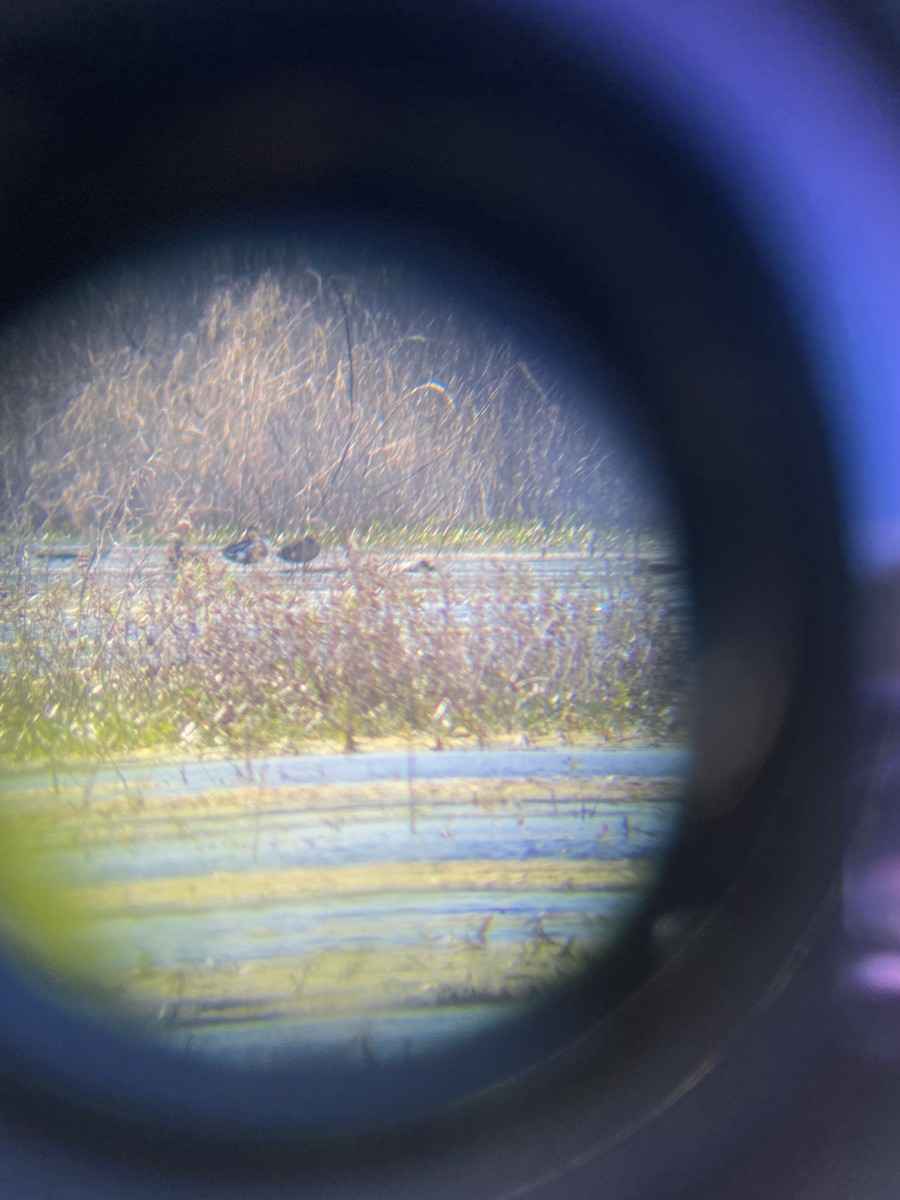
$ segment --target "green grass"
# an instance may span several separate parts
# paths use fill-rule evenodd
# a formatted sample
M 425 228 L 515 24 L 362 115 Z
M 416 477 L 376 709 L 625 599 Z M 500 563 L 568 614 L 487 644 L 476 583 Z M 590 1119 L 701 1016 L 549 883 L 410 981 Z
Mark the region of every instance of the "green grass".
M 636 531 L 578 521 L 534 522 L 495 521 L 491 523 L 426 521 L 408 522 L 375 521 L 352 531 L 353 542 L 359 549 L 398 553 L 456 551 L 590 553 L 638 553 L 649 556 L 671 554 L 671 538 L 648 530 Z M 91 542 L 90 538 L 67 525 L 44 530 L 40 536 L 28 538 L 32 552 L 53 548 L 80 548 Z M 236 525 L 204 526 L 197 524 L 192 541 L 207 548 L 223 546 L 243 536 L 245 529 Z M 324 547 L 342 548 L 346 545 L 347 532 L 343 527 L 319 522 L 312 531 Z M 148 547 L 165 543 L 172 533 L 172 528 L 146 528 L 132 541 Z M 296 526 L 263 531 L 273 544 L 294 539 L 307 531 L 302 522 Z

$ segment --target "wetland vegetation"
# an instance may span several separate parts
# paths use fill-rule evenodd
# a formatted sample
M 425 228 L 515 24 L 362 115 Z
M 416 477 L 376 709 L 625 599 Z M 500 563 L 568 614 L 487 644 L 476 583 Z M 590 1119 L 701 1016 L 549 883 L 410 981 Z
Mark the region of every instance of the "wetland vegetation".
M 679 599 L 641 572 L 649 560 L 676 554 L 664 508 L 636 453 L 608 417 L 502 326 L 429 293 L 404 269 L 381 267 L 330 277 L 307 260 L 220 249 L 164 269 L 97 279 L 0 337 L 4 406 L 0 443 L 4 556 L 0 562 L 0 761 L 15 762 L 191 749 L 246 754 L 326 743 L 352 748 L 363 738 L 409 736 L 431 743 L 506 735 L 659 739 L 675 733 L 684 717 L 685 633 Z M 326 552 L 310 570 L 229 570 L 218 549 L 251 524 L 282 543 L 313 533 Z M 406 549 L 430 554 L 438 570 L 426 580 L 401 577 L 392 567 Z M 174 572 L 158 559 L 177 527 L 185 553 Z M 540 572 L 528 553 L 570 555 L 564 571 Z M 495 554 L 459 575 L 456 556 L 486 549 Z M 71 569 L 41 571 L 55 556 Z
M 237 572 L 211 555 L 173 572 L 161 563 L 154 570 L 74 568 L 59 572 L 42 587 L 7 588 L 0 600 L 3 670 L 0 680 L 0 756 L 8 764 L 186 750 L 236 754 L 297 751 L 322 743 L 349 749 L 381 737 L 402 737 L 433 746 L 485 743 L 492 737 L 660 741 L 676 736 L 684 719 L 685 641 L 674 599 L 632 568 L 606 571 L 597 561 L 567 566 L 564 579 L 536 575 L 535 565 L 516 556 L 480 557 L 450 561 L 424 576 L 391 573 L 379 558 L 356 557 L 344 569 L 317 577 L 262 566 Z

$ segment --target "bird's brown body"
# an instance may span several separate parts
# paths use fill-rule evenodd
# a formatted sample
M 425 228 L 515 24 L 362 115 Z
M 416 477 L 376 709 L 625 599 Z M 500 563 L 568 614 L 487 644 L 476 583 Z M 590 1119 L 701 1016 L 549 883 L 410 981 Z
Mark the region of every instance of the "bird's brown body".
M 278 557 L 287 562 L 294 564 L 307 564 L 317 557 L 321 548 L 314 538 L 308 535 L 296 543 L 280 547 L 277 552 Z

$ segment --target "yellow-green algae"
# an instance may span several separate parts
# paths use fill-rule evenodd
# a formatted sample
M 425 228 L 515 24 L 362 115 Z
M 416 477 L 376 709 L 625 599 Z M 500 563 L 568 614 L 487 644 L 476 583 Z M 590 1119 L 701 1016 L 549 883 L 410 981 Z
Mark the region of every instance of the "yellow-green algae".
M 204 908 L 238 903 L 249 905 L 319 897 L 380 894 L 467 891 L 524 892 L 538 890 L 577 891 L 646 887 L 652 880 L 656 864 L 646 859 L 576 861 L 534 858 L 526 860 L 469 860 L 394 862 L 322 868 L 308 867 L 213 873 L 202 876 L 185 876 L 119 881 L 67 889 L 70 904 L 97 911 L 106 908 Z

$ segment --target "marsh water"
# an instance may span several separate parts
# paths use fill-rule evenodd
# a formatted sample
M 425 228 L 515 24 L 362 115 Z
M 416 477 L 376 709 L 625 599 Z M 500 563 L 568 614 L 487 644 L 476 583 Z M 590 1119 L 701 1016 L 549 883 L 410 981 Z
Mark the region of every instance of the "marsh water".
M 455 582 L 465 584 L 476 579 L 486 564 L 526 567 L 536 583 L 570 582 L 574 575 L 598 587 L 614 584 L 623 588 L 638 577 L 649 578 L 679 606 L 686 606 L 688 599 L 683 570 L 672 546 L 658 542 L 635 542 L 603 553 L 586 553 L 578 550 L 456 551 L 426 550 L 425 562 L 437 567 Z M 113 581 L 117 576 L 135 581 L 172 578 L 165 546 L 114 545 L 98 552 L 88 544 L 46 544 L 36 547 L 29 557 L 29 572 L 38 586 L 61 576 L 83 573 L 88 563 Z M 295 580 L 305 591 L 324 591 L 340 582 L 348 566 L 348 556 L 343 547 L 327 547 L 309 565 L 290 565 L 270 554 L 257 569 Z M 424 557 L 417 550 L 402 551 L 363 551 L 363 557 L 389 568 L 415 567 Z M 200 552 L 218 560 L 218 547 L 198 546 Z M 241 565 L 230 567 L 238 576 L 247 571 Z M 430 579 L 427 571 L 418 574 L 424 584 Z
M 189 1051 L 261 1063 L 288 1050 L 316 1054 L 334 1049 L 363 1061 L 402 1056 L 503 1019 L 559 981 L 578 974 L 620 938 L 657 878 L 678 828 L 689 759 L 682 746 L 533 748 L 523 747 L 156 762 L 122 762 L 8 774 L 0 789 L 0 803 L 65 905 L 83 918 L 98 994 L 153 1037 Z M 573 569 L 609 579 L 609 560 L 549 555 L 527 559 L 536 577 L 571 576 Z M 295 570 L 299 588 L 329 588 L 340 565 L 325 555 L 317 570 Z M 477 569 L 480 556 L 459 556 L 446 566 L 457 575 Z M 134 570 L 134 552 L 105 560 L 104 571 Z M 39 568 L 48 574 L 77 568 L 65 558 L 45 558 Z M 165 569 L 160 553 L 148 551 L 140 569 L 151 573 Z M 621 587 L 640 563 L 614 570 Z

